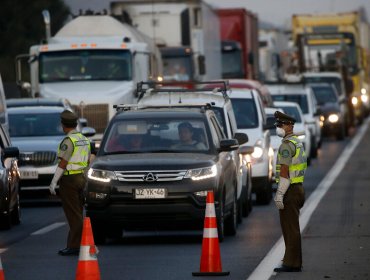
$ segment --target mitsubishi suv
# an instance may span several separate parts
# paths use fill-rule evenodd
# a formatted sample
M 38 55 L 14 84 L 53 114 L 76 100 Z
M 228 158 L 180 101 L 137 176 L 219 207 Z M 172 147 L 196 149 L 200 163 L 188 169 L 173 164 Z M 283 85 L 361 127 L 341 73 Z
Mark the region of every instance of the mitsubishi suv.
M 179 104 L 172 107 L 167 105 L 136 105 L 117 105 L 117 112 L 106 129 L 98 152 L 88 171 L 86 195 L 86 213 L 91 219 L 94 236 L 97 243 L 103 243 L 106 237 L 121 237 L 123 230 L 138 229 L 202 229 L 205 213 L 207 191 L 213 191 L 215 195 L 215 205 L 219 239 L 223 240 L 225 232 L 234 235 L 237 228 L 237 174 L 239 170 L 232 152 L 239 149 L 239 144 L 247 141 L 246 135 L 240 134 L 238 139 L 227 138 L 210 104 L 198 105 Z

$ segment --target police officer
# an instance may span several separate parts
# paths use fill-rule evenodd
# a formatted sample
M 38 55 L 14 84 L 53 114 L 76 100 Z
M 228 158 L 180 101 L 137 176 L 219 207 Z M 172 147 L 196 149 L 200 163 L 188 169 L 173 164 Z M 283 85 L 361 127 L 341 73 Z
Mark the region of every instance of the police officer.
M 297 137 L 293 133 L 293 127 L 296 120 L 292 117 L 276 110 L 275 114 L 277 135 L 283 138 L 278 151 L 276 169 L 276 181 L 278 186 L 274 200 L 276 205 L 279 210 L 280 222 L 285 244 L 285 252 L 282 266 L 274 269 L 275 272 L 301 272 L 302 260 L 301 239 L 299 221 L 299 212 L 303 205 L 305 200 L 304 190 L 302 185 L 307 165 L 306 156 L 303 145 Z
M 83 193 L 85 182 L 84 172 L 88 165 L 91 152 L 90 143 L 88 139 L 80 133 L 76 131 L 77 121 L 78 118 L 72 111 L 66 110 L 61 113 L 61 123 L 66 136 L 59 145 L 58 153 L 59 163 L 49 188 L 51 194 L 56 195 L 55 188 L 59 180 L 59 193 L 61 200 L 63 209 L 69 225 L 69 230 L 66 248 L 58 251 L 59 255 L 79 255 L 79 250 L 83 225 Z

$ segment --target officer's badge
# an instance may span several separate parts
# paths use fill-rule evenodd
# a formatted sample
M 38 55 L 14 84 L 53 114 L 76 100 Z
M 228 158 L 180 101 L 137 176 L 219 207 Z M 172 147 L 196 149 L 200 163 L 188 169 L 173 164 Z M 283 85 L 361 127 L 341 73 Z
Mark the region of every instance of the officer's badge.
M 68 147 L 66 144 L 61 145 L 61 148 L 59 148 L 63 151 L 66 151 Z
M 281 155 L 283 158 L 288 158 L 290 154 L 288 150 L 287 149 L 283 149 L 285 150 L 282 150 Z

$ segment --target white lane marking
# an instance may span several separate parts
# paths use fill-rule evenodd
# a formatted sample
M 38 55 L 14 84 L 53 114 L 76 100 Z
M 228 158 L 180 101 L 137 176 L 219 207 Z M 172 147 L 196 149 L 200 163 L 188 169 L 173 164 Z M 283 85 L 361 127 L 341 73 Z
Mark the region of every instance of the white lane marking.
M 330 188 L 352 154 L 354 150 L 359 144 L 366 132 L 369 125 L 370 119 L 367 119 L 366 123 L 361 126 L 357 134 L 347 146 L 333 167 L 319 184 L 315 190 L 309 197 L 301 211 L 300 219 L 301 233 L 303 232 L 314 211 L 323 197 Z M 274 267 L 278 266 L 281 261 L 285 248 L 283 238 L 281 237 L 247 279 L 248 280 L 268 280 L 274 273 L 273 271 Z
M 0 248 L 0 254 L 1 254 L 9 249 L 7 248 Z
M 30 234 L 33 235 L 39 235 L 44 234 L 53 230 L 60 227 L 65 225 L 67 223 L 63 222 L 57 222 L 43 228 L 32 233 Z

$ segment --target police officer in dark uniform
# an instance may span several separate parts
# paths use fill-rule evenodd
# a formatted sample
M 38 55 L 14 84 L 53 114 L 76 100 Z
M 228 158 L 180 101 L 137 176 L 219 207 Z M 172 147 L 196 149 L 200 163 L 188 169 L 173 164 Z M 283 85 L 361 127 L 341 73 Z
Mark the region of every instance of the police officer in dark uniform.
M 84 172 L 88 165 L 91 152 L 90 143 L 88 139 L 76 130 L 78 117 L 72 111 L 66 110 L 61 113 L 61 123 L 66 136 L 59 145 L 58 155 L 59 163 L 49 188 L 51 194 L 56 195 L 55 188 L 59 180 L 59 194 L 62 202 L 62 206 L 64 211 L 70 228 L 68 233 L 67 246 L 65 249 L 59 250 L 59 254 L 64 256 L 69 255 L 79 255 L 79 250 L 83 225 L 83 192 L 85 185 L 85 181 Z
M 277 135 L 283 138 L 280 146 L 278 152 L 276 168 L 276 181 L 278 186 L 274 200 L 276 205 L 279 210 L 280 221 L 285 245 L 285 252 L 282 266 L 275 268 L 274 272 L 300 272 L 302 267 L 302 258 L 301 239 L 299 221 L 299 213 L 304 203 L 305 199 L 304 189 L 302 185 L 307 165 L 307 160 L 303 145 L 297 137 L 293 133 L 293 127 L 296 120 L 292 117 L 276 110 L 275 114 Z

